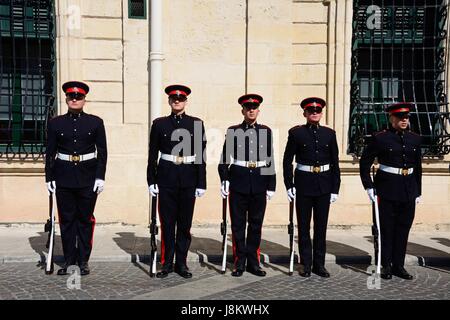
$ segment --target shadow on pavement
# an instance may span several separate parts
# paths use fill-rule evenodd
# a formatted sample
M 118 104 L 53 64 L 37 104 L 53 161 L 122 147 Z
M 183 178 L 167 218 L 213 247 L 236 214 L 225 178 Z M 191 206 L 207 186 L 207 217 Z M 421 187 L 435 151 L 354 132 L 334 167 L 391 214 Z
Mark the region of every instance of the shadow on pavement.
M 48 236 L 48 232 L 38 232 L 39 236 L 32 237 L 28 238 L 29 243 L 31 247 L 40 257 L 40 259 L 37 266 L 42 269 L 45 267 L 46 259 L 46 255 L 48 254 L 48 250 L 46 247 Z M 54 263 L 60 265 L 64 263 L 64 257 L 62 247 L 61 237 L 58 235 L 55 237 L 55 241 L 53 255 Z
M 132 232 L 119 232 L 115 233 L 120 237 L 113 238 L 117 245 L 121 249 L 130 255 L 131 261 L 134 265 L 148 275 L 150 275 L 150 242 L 150 235 L 147 237 L 138 237 Z M 159 240 L 157 240 L 158 253 L 157 254 L 159 262 L 161 252 L 161 244 Z
M 138 237 L 132 232 L 119 232 L 115 234 L 120 237 L 114 237 L 113 239 L 116 243 L 118 247 L 131 256 L 131 262 L 148 262 L 150 257 L 150 236 L 146 237 Z M 157 242 L 158 248 L 158 254 L 160 254 L 160 241 Z
M 450 247 L 450 239 L 446 238 L 432 238 L 430 239 L 435 240 L 439 243 L 445 246 Z
M 412 255 L 418 257 L 419 261 L 419 265 L 424 266 L 432 265 L 433 266 L 446 266 L 450 265 L 450 254 L 444 251 L 440 250 L 427 246 L 422 245 L 417 243 L 408 242 L 407 249 L 407 254 Z
M 211 270 L 221 274 L 221 265 L 223 256 L 222 249 L 222 242 L 214 239 L 198 237 L 192 236 L 191 245 L 189 251 L 198 255 L 201 267 L 205 267 Z M 227 248 L 227 269 L 232 268 L 232 247 L 228 245 Z M 230 235 L 228 235 L 228 240 L 231 240 Z
M 450 253 L 435 248 L 412 242 L 408 242 L 406 254 L 414 256 L 418 258 L 418 262 L 420 266 L 450 266 Z M 442 241 L 441 243 L 445 245 L 445 242 L 450 240 L 443 238 L 431 238 L 434 240 Z M 369 242 L 373 243 L 373 237 L 368 236 L 364 238 L 367 238 Z

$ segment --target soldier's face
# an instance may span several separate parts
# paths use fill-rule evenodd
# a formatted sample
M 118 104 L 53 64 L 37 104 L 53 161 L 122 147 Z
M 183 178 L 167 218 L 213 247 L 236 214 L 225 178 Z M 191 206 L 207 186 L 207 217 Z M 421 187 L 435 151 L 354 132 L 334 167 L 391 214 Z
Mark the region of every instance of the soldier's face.
M 259 107 L 243 107 L 242 109 L 242 113 L 246 122 L 254 122 L 257 118 L 260 112 Z
M 399 130 L 404 130 L 408 128 L 409 124 L 409 115 L 407 114 L 398 114 L 394 115 L 391 115 L 389 119 L 393 128 Z
M 172 110 L 172 112 L 177 113 L 183 112 L 187 104 L 187 98 L 183 96 L 172 96 L 170 97 L 169 98 L 169 105 L 171 106 Z
M 84 95 L 70 93 L 66 95 L 66 102 L 68 106 L 71 110 L 77 111 L 81 111 L 83 108 L 86 102 L 85 97 Z
M 319 123 L 320 119 L 321 121 L 322 113 L 322 108 L 318 107 L 313 107 L 311 108 L 307 108 L 304 112 L 303 114 L 309 123 Z

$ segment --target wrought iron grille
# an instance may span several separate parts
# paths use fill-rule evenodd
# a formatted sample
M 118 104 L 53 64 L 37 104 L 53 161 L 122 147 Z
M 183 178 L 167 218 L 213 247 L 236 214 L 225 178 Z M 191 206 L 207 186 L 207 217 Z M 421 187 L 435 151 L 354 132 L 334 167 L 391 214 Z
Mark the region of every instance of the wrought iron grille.
M 142 19 L 146 19 L 146 0 L 129 0 L 129 18 Z
M 448 28 L 448 0 L 354 0 L 352 53 L 351 98 L 348 154 L 360 156 L 364 147 L 369 141 L 373 133 L 387 128 L 389 121 L 384 109 L 391 103 L 406 101 L 415 103 L 416 108 L 410 113 L 410 125 L 412 130 L 422 136 L 422 154 L 428 157 L 440 157 L 450 152 L 449 113 L 446 84 Z
M 47 120 L 51 117 L 55 109 L 56 84 L 55 45 L 54 0 L 0 0 L 0 157 L 13 158 L 42 157 L 45 150 Z

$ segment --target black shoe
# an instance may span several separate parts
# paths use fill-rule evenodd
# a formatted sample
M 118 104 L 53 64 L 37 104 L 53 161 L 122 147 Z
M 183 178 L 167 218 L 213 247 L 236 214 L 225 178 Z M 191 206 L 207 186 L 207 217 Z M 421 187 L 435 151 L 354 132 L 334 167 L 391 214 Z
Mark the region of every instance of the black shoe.
M 162 271 L 157 272 L 156 277 L 159 278 L 164 278 L 168 276 L 168 274 L 173 272 L 173 267 L 171 266 L 162 266 L 164 267 L 160 270 Z
M 80 264 L 80 275 L 83 276 L 90 274 L 90 269 L 88 264 L 87 262 L 85 263 Z
M 63 267 L 57 271 L 57 275 L 65 275 L 69 274 L 67 272 L 67 267 Z
M 404 268 L 405 267 L 393 267 L 392 270 L 392 274 L 403 279 L 408 280 L 412 280 L 413 278 L 413 276 L 407 272 Z
M 68 274 L 67 270 L 69 266 L 70 265 L 66 263 L 57 271 L 57 275 L 66 275 Z
M 307 266 L 303 266 L 303 268 L 299 271 L 299 275 L 303 277 L 310 277 L 311 275 L 311 267 Z
M 258 267 L 255 268 L 251 267 L 247 267 L 246 270 L 247 271 L 252 274 L 257 276 L 262 277 L 266 276 L 266 272 L 260 268 Z
M 189 270 L 187 266 L 183 266 L 179 267 L 176 266 L 174 271 L 182 277 L 188 279 L 188 278 L 192 278 L 192 273 L 189 272 L 188 270 Z
M 391 267 L 383 267 L 381 271 L 381 278 L 387 280 L 393 279 L 392 278 L 392 272 Z
M 232 271 L 231 275 L 234 277 L 241 277 L 243 275 L 244 271 L 245 270 L 240 269 L 236 269 Z
M 316 266 L 318 267 L 313 267 L 312 272 L 320 276 L 320 277 L 329 278 L 330 276 L 329 272 L 326 270 L 324 266 Z

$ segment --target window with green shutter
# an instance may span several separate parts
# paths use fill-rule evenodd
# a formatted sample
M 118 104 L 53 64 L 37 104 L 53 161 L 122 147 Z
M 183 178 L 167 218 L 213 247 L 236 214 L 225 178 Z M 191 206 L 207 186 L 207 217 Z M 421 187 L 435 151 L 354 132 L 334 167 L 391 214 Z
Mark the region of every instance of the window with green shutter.
M 55 86 L 56 79 L 55 48 L 54 0 L 0 0 L 0 142 L 0 157 L 41 157 L 45 151 L 46 131 L 47 121 L 54 111 L 56 91 Z
M 384 110 L 391 103 L 403 101 L 414 102 L 417 108 L 410 115 L 411 129 L 422 136 L 422 150 L 424 155 L 430 157 L 440 157 L 450 152 L 449 113 L 446 87 L 448 8 L 448 0 L 354 0 L 351 75 L 351 97 L 348 153 L 359 157 L 364 147 L 370 140 L 372 133 L 388 128 L 388 118 Z
M 128 4 L 129 18 L 132 19 L 146 19 L 147 14 L 146 13 L 147 9 L 146 4 L 146 0 L 128 0 Z

